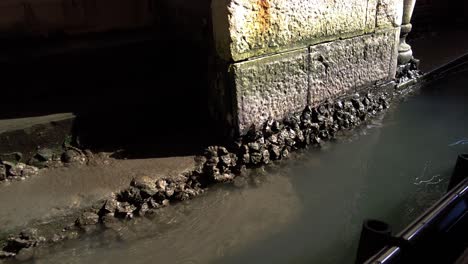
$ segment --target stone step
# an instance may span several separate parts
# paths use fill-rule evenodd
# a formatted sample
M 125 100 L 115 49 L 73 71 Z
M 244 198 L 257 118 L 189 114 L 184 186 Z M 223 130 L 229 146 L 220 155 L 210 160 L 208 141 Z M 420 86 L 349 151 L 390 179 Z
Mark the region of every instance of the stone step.
M 51 114 L 53 115 L 6 119 L 0 119 L 0 159 L 4 160 L 17 159 L 14 161 L 19 161 L 26 162 L 37 152 L 38 148 L 47 148 L 52 149 L 61 147 L 63 143 L 71 137 L 75 116 L 73 113 Z

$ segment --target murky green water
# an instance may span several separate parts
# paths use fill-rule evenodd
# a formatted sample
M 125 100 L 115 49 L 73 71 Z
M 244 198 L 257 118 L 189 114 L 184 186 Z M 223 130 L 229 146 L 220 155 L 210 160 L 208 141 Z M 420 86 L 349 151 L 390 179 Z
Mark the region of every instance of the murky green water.
M 35 263 L 254 263 L 315 263 L 330 264 L 353 263 L 362 221 L 366 218 L 375 218 L 389 222 L 398 232 L 444 194 L 452 170 L 459 153 L 468 151 L 468 77 L 465 73 L 439 81 L 390 110 L 386 115 L 357 131 L 355 135 L 328 144 L 321 150 L 309 150 L 299 154 L 297 158 L 268 169 L 267 173 L 255 172 L 255 178 L 245 181 L 239 180 L 235 185 L 215 187 L 202 197 L 161 210 L 160 215 L 152 219 L 138 219 L 118 231 L 107 231 L 101 235 L 68 242 L 51 249 L 41 249 L 36 255 Z

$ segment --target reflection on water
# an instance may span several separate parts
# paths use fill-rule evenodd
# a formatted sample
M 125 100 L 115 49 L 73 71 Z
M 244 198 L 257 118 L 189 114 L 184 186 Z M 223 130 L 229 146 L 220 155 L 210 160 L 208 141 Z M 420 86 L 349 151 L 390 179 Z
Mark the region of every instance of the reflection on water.
M 411 97 L 394 109 L 352 135 L 346 136 L 333 143 L 329 143 L 320 150 L 310 150 L 300 153 L 298 158 L 282 163 L 280 167 L 270 168 L 266 174 L 259 173 L 253 182 L 244 185 L 241 181 L 232 186 L 218 186 L 204 196 L 189 202 L 165 209 L 154 219 L 138 219 L 115 234 L 107 232 L 97 237 L 90 237 L 80 241 L 74 241 L 39 255 L 37 263 L 270 263 L 353 263 L 362 221 L 366 218 L 375 218 L 389 222 L 396 232 L 400 230 L 443 195 L 458 154 L 462 152 L 468 152 L 468 91 L 462 90 L 468 82 L 468 76 L 459 75 L 439 81 L 416 96 Z M 120 238 L 119 242 L 110 242 L 114 236 Z

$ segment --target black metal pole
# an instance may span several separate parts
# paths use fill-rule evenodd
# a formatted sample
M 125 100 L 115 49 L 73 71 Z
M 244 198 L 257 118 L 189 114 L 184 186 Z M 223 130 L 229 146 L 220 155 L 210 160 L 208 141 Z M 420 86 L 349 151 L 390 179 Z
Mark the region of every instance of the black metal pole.
M 361 264 L 371 257 L 376 254 L 386 246 L 390 244 L 392 232 L 390 225 L 384 222 L 377 220 L 369 219 L 364 221 L 363 225 L 355 264 Z
M 448 190 L 449 191 L 459 184 L 461 182 L 467 177 L 468 177 L 468 154 L 460 154 L 457 160 L 456 165 L 449 183 Z

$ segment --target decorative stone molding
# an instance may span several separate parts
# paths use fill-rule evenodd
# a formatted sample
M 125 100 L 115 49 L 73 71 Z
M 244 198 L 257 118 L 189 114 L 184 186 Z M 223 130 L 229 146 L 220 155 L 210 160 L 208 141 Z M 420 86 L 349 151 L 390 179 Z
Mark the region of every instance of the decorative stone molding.
M 412 29 L 412 24 L 410 23 L 416 1 L 417 0 L 404 0 L 403 18 L 401 28 L 400 42 L 399 49 L 398 64 L 400 65 L 407 64 L 413 57 L 413 53 L 410 45 L 406 43 L 406 38 Z

